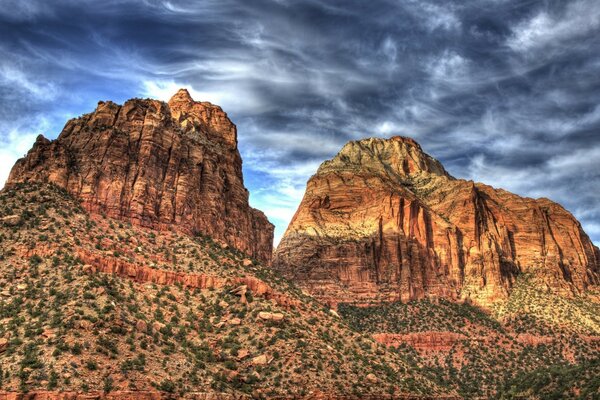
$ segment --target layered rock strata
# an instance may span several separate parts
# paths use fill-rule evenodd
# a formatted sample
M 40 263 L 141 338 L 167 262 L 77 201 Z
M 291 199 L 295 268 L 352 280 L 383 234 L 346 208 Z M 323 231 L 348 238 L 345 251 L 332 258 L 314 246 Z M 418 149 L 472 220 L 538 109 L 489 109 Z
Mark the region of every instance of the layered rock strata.
M 582 292 L 599 284 L 600 268 L 599 252 L 575 218 L 561 206 L 547 199 L 524 198 L 501 189 L 452 177 L 437 160 L 426 154 L 414 140 L 402 137 L 387 139 L 368 139 L 350 142 L 331 160 L 325 161 L 310 179 L 303 199 L 275 253 L 274 267 L 322 300 L 334 306 L 340 302 L 404 301 L 433 296 L 455 299 L 471 299 L 483 305 L 505 298 L 518 274 L 531 273 L 540 279 L 542 288 L 571 294 Z
M 26 157 L 17 161 L 10 174 L 7 185 L 28 181 L 53 183 L 66 189 L 81 200 L 87 210 L 155 229 L 177 229 L 190 234 L 200 233 L 225 242 L 264 262 L 270 261 L 272 250 L 273 226 L 262 212 L 250 207 L 248 201 L 249 194 L 244 186 L 242 174 L 242 161 L 237 146 L 237 129 L 221 108 L 207 102 L 195 102 L 186 90 L 182 89 L 167 103 L 155 100 L 130 99 L 122 106 L 111 102 L 99 102 L 95 111 L 69 121 L 56 140 L 51 141 L 40 135 Z

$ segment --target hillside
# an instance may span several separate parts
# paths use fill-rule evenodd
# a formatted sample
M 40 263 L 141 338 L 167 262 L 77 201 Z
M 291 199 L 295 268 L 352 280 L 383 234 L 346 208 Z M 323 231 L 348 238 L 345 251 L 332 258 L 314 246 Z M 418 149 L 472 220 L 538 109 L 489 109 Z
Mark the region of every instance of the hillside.
M 414 300 L 407 303 L 391 303 L 355 306 L 350 304 L 338 304 L 338 313 L 357 331 L 370 332 L 377 341 L 388 346 L 410 360 L 412 369 L 419 370 L 440 386 L 457 392 L 464 398 L 494 398 L 501 395 L 509 399 L 526 392 L 527 385 L 533 382 L 523 378 L 551 374 L 562 375 L 559 387 L 566 393 L 588 388 L 586 398 L 600 395 L 596 383 L 597 375 L 592 373 L 572 375 L 588 366 L 596 368 L 600 355 L 600 304 L 587 302 L 583 299 L 560 299 L 558 304 L 523 292 L 535 292 L 534 287 L 519 282 L 519 300 L 512 299 L 511 303 L 519 302 L 522 312 L 505 319 L 503 313 L 485 311 L 474 305 L 457 303 L 446 300 Z M 532 393 L 550 393 L 554 390 L 549 380 L 539 379 Z M 539 313 L 547 307 L 554 307 L 556 316 L 552 321 L 539 316 L 549 317 L 547 312 Z
M 408 364 L 404 358 L 351 329 L 342 321 L 309 297 L 262 265 L 223 243 L 219 243 L 206 236 L 191 237 L 172 231 L 156 231 L 85 211 L 79 202 L 62 189 L 52 185 L 22 184 L 0 191 L 0 237 L 2 245 L 0 268 L 0 339 L 1 388 L 5 391 L 68 391 L 97 392 L 158 391 L 177 394 L 207 392 L 262 397 L 321 394 L 336 397 L 399 394 L 440 394 L 440 389 Z

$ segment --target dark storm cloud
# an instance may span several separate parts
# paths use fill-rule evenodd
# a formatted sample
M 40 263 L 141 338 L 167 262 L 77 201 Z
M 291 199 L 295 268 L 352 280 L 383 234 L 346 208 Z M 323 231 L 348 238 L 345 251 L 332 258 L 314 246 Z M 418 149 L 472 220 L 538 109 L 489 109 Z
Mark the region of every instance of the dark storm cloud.
M 440 159 L 454 176 L 478 180 L 532 197 L 548 197 L 562 203 L 578 217 L 595 242 L 600 242 L 600 23 L 600 3 L 594 0 L 552 1 L 499 1 L 485 0 L 453 2 L 423 1 L 241 1 L 226 0 L 193 2 L 175 1 L 32 1 L 0 0 L 0 151 L 3 179 L 14 159 L 24 152 L 39 131 L 55 138 L 66 118 L 91 110 L 99 99 L 123 100 L 135 96 L 167 98 L 180 86 L 190 87 L 195 98 L 220 104 L 238 125 L 246 179 L 254 205 L 267 212 L 281 234 L 301 198 L 306 180 L 323 160 L 334 155 L 346 141 L 369 136 L 407 135 L 416 138 L 430 154 Z

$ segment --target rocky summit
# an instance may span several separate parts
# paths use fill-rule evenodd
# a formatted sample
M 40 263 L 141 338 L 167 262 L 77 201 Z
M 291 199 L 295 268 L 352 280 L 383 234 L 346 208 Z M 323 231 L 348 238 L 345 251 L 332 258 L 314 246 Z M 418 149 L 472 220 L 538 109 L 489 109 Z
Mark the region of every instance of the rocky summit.
M 18 161 L 10 173 L 7 186 L 25 182 L 51 183 L 63 188 L 81 200 L 88 211 L 131 222 L 135 225 L 163 230 L 173 228 L 189 234 L 203 233 L 232 246 L 264 262 L 269 262 L 272 252 L 273 226 L 261 212 L 250 207 L 248 203 L 249 194 L 243 183 L 241 158 L 237 146 L 237 129 L 220 107 L 209 103 L 194 101 L 187 90 L 181 89 L 167 103 L 148 99 L 130 99 L 121 106 L 110 101 L 100 102 L 93 112 L 69 121 L 56 140 L 51 141 L 40 135 L 26 157 Z
M 561 206 L 547 199 L 525 198 L 484 184 L 453 178 L 439 162 L 424 152 L 418 143 L 411 139 L 399 136 L 388 139 L 366 139 L 349 143 L 332 159 L 324 162 L 308 182 L 304 197 L 275 253 L 274 267 L 322 301 L 334 306 L 341 302 L 362 303 L 401 301 L 434 297 L 456 300 L 470 300 L 480 305 L 489 306 L 508 297 L 518 276 L 525 274 L 532 275 L 541 290 L 549 290 L 569 296 L 580 294 L 597 287 L 600 282 L 600 254 L 575 218 Z

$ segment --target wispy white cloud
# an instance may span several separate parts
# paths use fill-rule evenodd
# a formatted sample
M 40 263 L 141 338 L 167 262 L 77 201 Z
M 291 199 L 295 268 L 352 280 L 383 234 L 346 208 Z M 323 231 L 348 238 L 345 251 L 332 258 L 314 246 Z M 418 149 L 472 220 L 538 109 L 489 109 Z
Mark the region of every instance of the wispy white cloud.
M 432 79 L 439 81 L 449 81 L 466 78 L 468 74 L 469 63 L 467 59 L 452 51 L 444 50 L 440 56 L 434 56 L 427 67 L 428 71 L 431 75 Z
M 550 46 L 561 46 L 566 41 L 586 35 L 600 27 L 600 4 L 595 0 L 576 0 L 567 2 L 564 11 L 559 13 L 553 13 L 548 10 L 542 10 L 533 16 L 514 27 L 512 35 L 508 38 L 507 45 L 512 49 L 521 52 L 526 52 Z
M 18 67 L 14 65 L 10 65 L 5 58 L 5 60 L 0 62 L 0 87 L 4 87 L 9 88 L 13 91 L 19 91 L 28 96 L 33 96 L 40 100 L 49 101 L 56 97 L 57 93 L 57 88 L 50 82 L 44 82 L 42 77 L 38 77 L 35 79 L 31 76 L 27 76 L 22 68 L 23 66 Z
M 455 12 L 455 6 L 448 2 L 441 3 L 419 0 L 411 0 L 409 3 L 414 7 L 413 10 L 414 15 L 424 20 L 426 28 L 430 30 L 442 29 L 443 30 L 450 30 L 460 28 L 462 24 Z
M 369 2 L 275 1 L 206 0 L 198 3 L 181 0 L 94 0 L 9 1 L 0 11 L 0 142 L 2 160 L 9 163 L 24 152 L 18 138 L 30 143 L 38 132 L 54 137 L 68 116 L 91 111 L 99 99 L 123 100 L 143 96 L 167 100 L 181 86 L 189 89 L 195 99 L 220 104 L 237 125 L 246 181 L 253 203 L 276 222 L 278 236 L 283 232 L 302 195 L 306 181 L 322 161 L 334 155 L 346 141 L 363 137 L 402 134 L 414 137 L 456 176 L 473 178 L 526 195 L 550 197 L 567 205 L 600 240 L 590 224 L 600 221 L 600 178 L 595 174 L 600 124 L 598 100 L 600 65 L 599 2 L 592 0 L 525 2 L 518 0 L 463 2 L 373 0 Z M 50 121 L 44 128 L 40 116 Z

